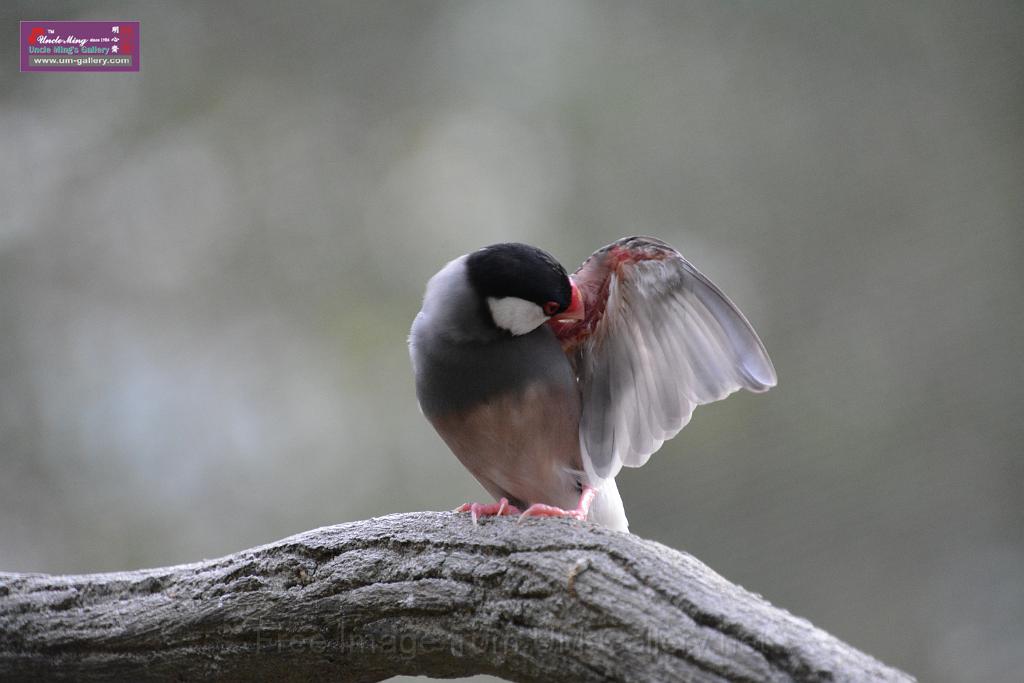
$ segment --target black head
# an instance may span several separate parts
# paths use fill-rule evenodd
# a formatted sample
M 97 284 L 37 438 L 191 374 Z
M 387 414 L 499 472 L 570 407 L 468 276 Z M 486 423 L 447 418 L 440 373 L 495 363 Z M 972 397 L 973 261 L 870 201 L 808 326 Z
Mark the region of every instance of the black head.
M 565 310 L 571 305 L 572 289 L 566 270 L 549 253 L 535 247 L 519 243 L 500 243 L 483 248 L 469 255 L 466 262 L 469 280 L 481 299 L 514 297 L 534 303 L 543 309 L 545 314 L 550 316 Z

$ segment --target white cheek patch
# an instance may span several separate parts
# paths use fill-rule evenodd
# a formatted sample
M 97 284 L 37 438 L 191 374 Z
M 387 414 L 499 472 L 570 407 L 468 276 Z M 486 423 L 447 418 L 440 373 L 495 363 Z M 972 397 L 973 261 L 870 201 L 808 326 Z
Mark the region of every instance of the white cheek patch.
M 488 297 L 487 302 L 496 325 L 514 335 L 521 335 L 531 332 L 549 319 L 541 307 L 531 302 L 515 297 L 506 297 L 500 298 Z

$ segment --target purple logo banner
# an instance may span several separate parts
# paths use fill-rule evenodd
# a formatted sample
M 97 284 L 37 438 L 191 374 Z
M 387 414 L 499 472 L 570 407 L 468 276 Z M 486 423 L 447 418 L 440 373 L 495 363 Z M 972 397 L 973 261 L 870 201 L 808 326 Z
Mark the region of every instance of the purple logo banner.
M 47 21 L 20 21 L 20 71 L 25 72 L 138 72 L 140 68 L 140 21 Z

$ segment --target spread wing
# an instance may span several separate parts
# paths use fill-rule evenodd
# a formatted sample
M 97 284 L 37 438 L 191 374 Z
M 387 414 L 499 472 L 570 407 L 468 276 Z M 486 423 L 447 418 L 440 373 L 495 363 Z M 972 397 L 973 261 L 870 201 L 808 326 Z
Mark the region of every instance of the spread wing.
M 582 397 L 580 436 L 587 472 L 602 479 L 615 476 L 623 466 L 638 467 L 688 423 L 695 407 L 721 399 L 741 388 L 760 393 L 777 384 L 775 370 L 760 339 L 739 309 L 710 281 L 670 246 L 649 236 L 622 239 L 596 252 L 571 277 L 585 302 L 586 318 L 578 323 L 552 325 L 576 369 Z

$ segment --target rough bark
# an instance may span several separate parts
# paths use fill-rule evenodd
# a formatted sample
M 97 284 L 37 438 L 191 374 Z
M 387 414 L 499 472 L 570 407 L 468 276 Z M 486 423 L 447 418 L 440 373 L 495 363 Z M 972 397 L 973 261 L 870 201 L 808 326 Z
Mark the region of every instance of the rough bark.
M 637 537 L 567 520 L 530 520 L 518 526 L 511 518 L 485 520 L 475 528 L 466 515 L 428 512 L 396 515 L 319 529 L 218 559 L 167 568 L 89 575 L 0 574 L 0 680 L 314 680 L 377 681 L 400 673 L 447 677 L 487 673 L 518 681 L 580 680 L 657 681 L 907 681 L 912 679 L 722 578 L 692 556 Z

